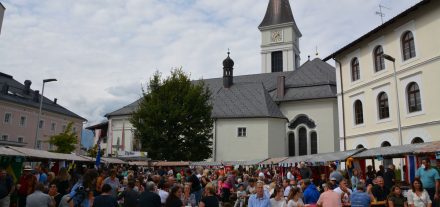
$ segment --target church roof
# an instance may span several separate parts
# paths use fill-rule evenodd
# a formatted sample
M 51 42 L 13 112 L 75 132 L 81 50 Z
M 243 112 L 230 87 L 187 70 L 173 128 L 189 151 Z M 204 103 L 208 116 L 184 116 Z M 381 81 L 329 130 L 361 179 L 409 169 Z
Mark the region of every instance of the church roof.
M 336 98 L 336 81 L 335 68 L 318 58 L 303 64 L 301 67 L 294 71 L 235 76 L 231 88 L 227 89 L 223 87 L 223 78 L 217 78 L 202 80 L 211 91 L 213 108 L 212 116 L 215 118 L 238 118 L 265 117 L 284 118 L 277 105 L 278 102 L 308 100 L 328 98 Z M 129 115 L 135 110 L 142 98 L 113 112 L 106 114 L 106 116 Z M 276 97 L 277 81 L 278 76 L 285 76 L 285 93 L 283 97 Z
M 35 93 L 31 88 L 29 94 L 25 94 L 25 86 L 21 83 L 16 80 L 11 76 L 7 74 L 0 72 L 0 89 L 8 85 L 8 90 L 4 92 L 0 93 L 0 100 L 16 104 L 34 108 L 39 109 L 40 101 L 34 101 L 33 97 Z M 69 110 L 49 99 L 43 96 L 43 101 L 42 110 L 64 115 L 70 117 L 80 119 L 86 122 L 86 119 Z M 41 94 L 38 95 L 41 97 Z
M 259 28 L 273 25 L 294 22 L 294 20 L 291 8 L 289 2 L 289 0 L 270 0 L 267 8 L 266 13 L 262 21 L 259 26 Z

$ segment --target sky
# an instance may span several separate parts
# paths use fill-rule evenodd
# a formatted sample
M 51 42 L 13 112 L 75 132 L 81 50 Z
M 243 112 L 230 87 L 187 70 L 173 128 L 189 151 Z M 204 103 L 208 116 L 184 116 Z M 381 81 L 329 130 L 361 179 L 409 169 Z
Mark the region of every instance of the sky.
M 12 75 L 16 80 L 23 82 L 28 79 L 32 81 L 32 89 L 41 91 L 42 79 L 55 78 L 59 81 L 46 84 L 44 95 L 51 99 L 58 98 L 58 103 L 88 120 L 85 127 L 105 120 L 104 115 L 131 103 L 141 97 L 142 89 L 154 72 L 159 71 L 166 77 L 173 68 L 181 67 L 194 79 L 221 77 L 222 73 L 222 62 L 229 47 L 234 61 L 234 75 L 256 74 L 261 72 L 260 48 L 261 38 L 257 27 L 263 18 L 267 7 L 268 0 L 64 0 L 0 0 L 6 10 L 0 37 L 0 71 Z M 309 54 L 313 59 L 317 49 L 319 58 L 323 58 L 381 24 L 381 18 L 374 13 L 379 10 L 379 4 L 386 6 L 384 21 L 389 19 L 418 2 L 420 0 L 290 0 L 295 20 L 303 36 L 300 40 L 301 61 L 306 61 Z

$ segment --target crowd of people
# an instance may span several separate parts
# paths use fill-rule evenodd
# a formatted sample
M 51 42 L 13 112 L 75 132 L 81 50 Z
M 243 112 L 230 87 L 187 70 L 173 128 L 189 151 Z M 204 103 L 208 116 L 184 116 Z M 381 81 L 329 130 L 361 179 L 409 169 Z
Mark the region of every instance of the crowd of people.
M 378 206 L 401 207 L 433 207 L 439 199 L 440 177 L 438 171 L 430 166 L 430 161 L 425 159 L 417 171 L 416 176 L 409 189 L 398 185 L 394 175 L 395 168 L 391 163 L 386 170 L 382 167 L 377 172 L 369 166 L 364 175 L 357 169 L 346 171 L 337 170 L 337 166 L 332 163 L 329 167 L 331 171 L 317 176 L 315 172 L 303 162 L 296 166 L 281 170 L 277 168 L 241 168 L 226 170 L 222 168 L 163 168 L 155 169 L 119 166 L 96 169 L 82 165 L 71 169 L 63 168 L 51 171 L 42 164 L 34 168 L 25 165 L 21 176 L 15 184 L 5 170 L 1 168 L 0 181 L 0 207 L 16 206 L 21 207 L 175 207 L 193 206 L 206 207 L 245 207 L 299 207 L 312 206 L 333 207 L 348 206 L 357 207 Z

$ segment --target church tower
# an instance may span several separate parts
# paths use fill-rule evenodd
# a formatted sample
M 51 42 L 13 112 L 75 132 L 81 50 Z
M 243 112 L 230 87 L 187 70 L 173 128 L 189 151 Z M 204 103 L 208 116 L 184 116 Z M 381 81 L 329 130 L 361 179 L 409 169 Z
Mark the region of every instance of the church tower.
M 266 73 L 288 71 L 292 71 L 298 68 L 300 63 L 299 39 L 302 35 L 297 26 L 294 20 L 291 8 L 288 0 L 269 0 L 269 2 L 266 13 L 263 20 L 260 24 L 258 28 L 260 30 L 262 38 L 261 46 L 262 66 L 262 73 Z

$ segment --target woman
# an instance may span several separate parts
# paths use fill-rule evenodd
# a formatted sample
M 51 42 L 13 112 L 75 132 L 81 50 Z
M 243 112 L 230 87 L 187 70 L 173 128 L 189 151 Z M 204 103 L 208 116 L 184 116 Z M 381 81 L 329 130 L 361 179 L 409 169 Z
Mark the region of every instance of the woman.
M 191 184 L 189 183 L 185 183 L 184 187 L 183 188 L 183 193 L 179 194 L 182 195 L 178 198 L 181 198 L 182 203 L 187 204 L 190 202 L 191 196 L 191 192 L 190 194 L 191 188 Z
M 366 179 L 367 185 L 370 184 L 374 184 L 373 181 L 376 177 L 376 173 L 372 166 L 370 165 L 367 166 Z
M 176 185 L 172 187 L 169 195 L 166 200 L 165 205 L 165 207 L 182 207 L 184 206 L 181 199 L 180 199 L 182 196 L 182 188 L 178 185 Z
M 199 207 L 217 207 L 219 206 L 219 202 L 216 196 L 215 195 L 215 190 L 213 186 L 211 185 L 206 185 L 205 188 L 205 195 L 201 200 L 199 204 Z
M 274 191 L 272 195 L 270 200 L 271 206 L 272 207 L 285 207 L 286 205 L 286 201 L 284 197 L 284 190 L 281 186 L 277 185 L 276 185 L 274 189 Z
M 355 168 L 352 172 L 353 174 L 350 180 L 351 182 L 352 189 L 355 190 L 357 185 L 360 181 L 359 174 L 359 170 Z
M 287 199 L 288 200 L 287 207 L 304 207 L 304 204 L 301 198 L 300 197 L 300 191 L 298 187 L 292 187 L 290 191 L 289 195 Z
M 408 191 L 407 197 L 409 206 L 412 207 L 432 207 L 432 202 L 429 197 L 429 195 L 426 190 L 423 189 L 423 186 L 421 180 L 417 178 L 415 178 L 412 184 L 412 189 Z
M 387 200 L 388 204 L 388 207 L 408 207 L 407 200 L 402 194 L 400 187 L 395 185 L 391 189 L 390 195 L 389 195 Z
M 69 181 L 70 177 L 68 173 L 66 168 L 62 167 L 64 168 L 61 168 L 58 175 L 55 180 L 56 186 L 57 184 L 58 192 L 62 195 L 64 195 L 68 193 L 69 191 Z

